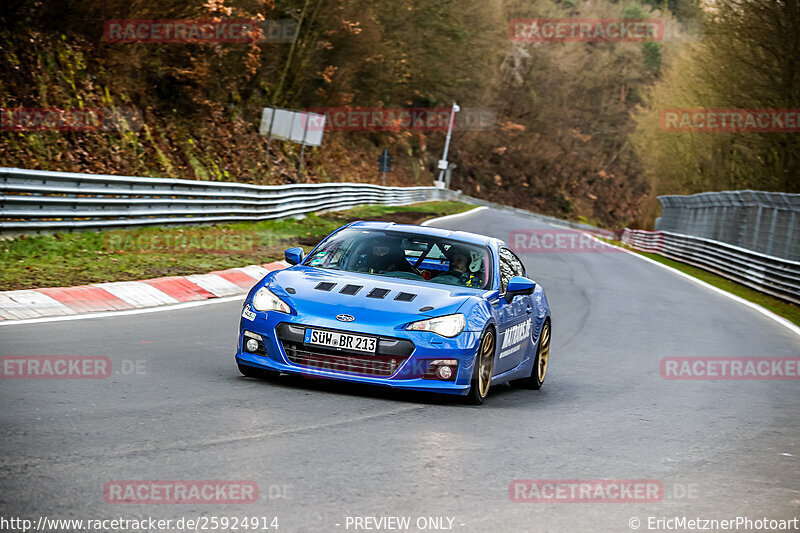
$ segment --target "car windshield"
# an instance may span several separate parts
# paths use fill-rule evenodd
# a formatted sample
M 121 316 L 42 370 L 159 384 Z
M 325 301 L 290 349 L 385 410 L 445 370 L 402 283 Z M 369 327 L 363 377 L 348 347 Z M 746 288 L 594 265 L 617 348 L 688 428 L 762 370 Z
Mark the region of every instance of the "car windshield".
M 483 289 L 489 288 L 491 277 L 491 262 L 488 248 L 427 235 L 375 230 L 347 229 L 328 237 L 303 264 L 313 267 L 425 281 L 433 283 Z

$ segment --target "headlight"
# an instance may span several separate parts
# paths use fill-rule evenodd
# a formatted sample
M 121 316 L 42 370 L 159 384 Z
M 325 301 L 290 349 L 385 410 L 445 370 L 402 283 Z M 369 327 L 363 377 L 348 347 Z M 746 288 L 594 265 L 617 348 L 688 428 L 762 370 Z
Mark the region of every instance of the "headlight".
M 449 315 L 430 319 L 411 323 L 407 326 L 406 330 L 429 331 L 445 337 L 453 337 L 462 332 L 466 324 L 465 316 L 459 313 L 457 314 Z
M 255 309 L 259 311 L 277 311 L 289 314 L 291 314 L 291 309 L 286 303 L 265 287 L 263 287 L 257 291 L 253 297 L 252 304 Z

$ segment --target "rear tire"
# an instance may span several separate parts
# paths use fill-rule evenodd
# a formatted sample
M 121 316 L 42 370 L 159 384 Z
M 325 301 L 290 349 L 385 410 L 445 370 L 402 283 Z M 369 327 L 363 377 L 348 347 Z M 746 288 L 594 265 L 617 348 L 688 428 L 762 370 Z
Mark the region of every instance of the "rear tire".
M 538 390 L 542 387 L 546 377 L 546 374 L 549 364 L 551 328 L 549 319 L 544 324 L 538 340 L 535 360 L 529 377 L 513 381 L 513 385 L 523 388 Z
M 485 330 L 478 345 L 469 392 L 465 398 L 466 403 L 472 405 L 481 405 L 488 395 L 491 384 L 491 380 L 493 369 L 495 346 L 495 336 L 493 328 L 490 327 Z
M 240 372 L 243 376 L 258 379 L 274 379 L 279 376 L 279 372 L 253 367 L 248 365 L 238 364 L 238 368 Z

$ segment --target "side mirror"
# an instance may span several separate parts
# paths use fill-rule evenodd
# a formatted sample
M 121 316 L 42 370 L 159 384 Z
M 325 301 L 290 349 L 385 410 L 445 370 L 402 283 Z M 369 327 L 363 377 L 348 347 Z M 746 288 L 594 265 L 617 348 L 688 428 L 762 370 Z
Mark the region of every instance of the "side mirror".
M 505 298 L 507 302 L 511 302 L 516 295 L 529 295 L 533 293 L 536 286 L 534 281 L 524 277 L 518 276 L 514 276 L 509 280 L 506 291 Z
M 295 265 L 301 263 L 304 258 L 304 252 L 303 248 L 299 247 L 295 247 L 285 250 L 285 261 L 291 265 Z

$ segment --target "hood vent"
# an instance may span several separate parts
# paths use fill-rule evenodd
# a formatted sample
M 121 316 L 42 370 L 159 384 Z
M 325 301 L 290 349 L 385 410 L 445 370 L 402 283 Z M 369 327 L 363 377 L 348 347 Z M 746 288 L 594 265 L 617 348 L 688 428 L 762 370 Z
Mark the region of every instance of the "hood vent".
M 397 301 L 410 302 L 414 300 L 416 296 L 416 294 L 401 292 L 393 299 Z
M 382 299 L 391 291 L 389 289 L 375 288 L 374 288 L 367 295 L 367 297 L 371 298 Z
M 324 282 L 319 282 L 315 287 L 316 290 L 328 291 L 328 292 L 332 290 L 333 287 L 335 287 L 336 283 Z
M 340 292 L 341 294 L 350 295 L 354 295 L 358 293 L 363 286 L 348 284 L 343 287 Z

